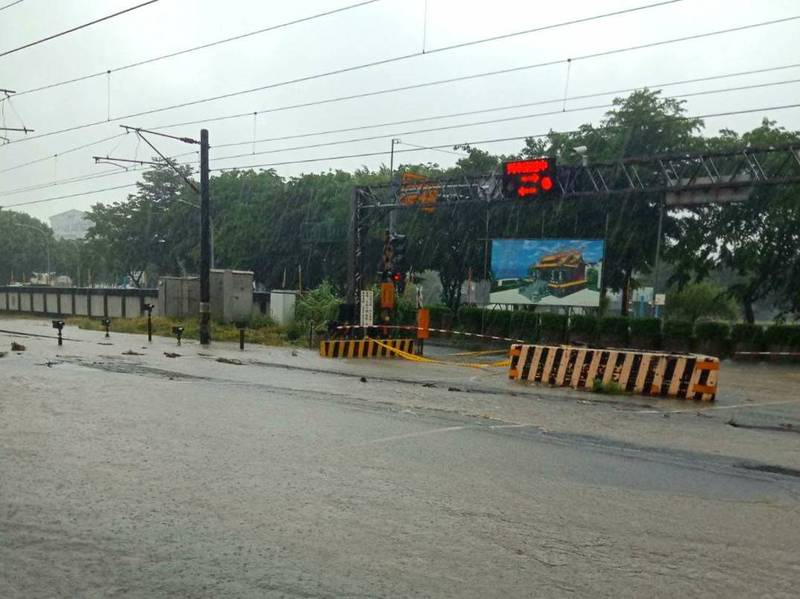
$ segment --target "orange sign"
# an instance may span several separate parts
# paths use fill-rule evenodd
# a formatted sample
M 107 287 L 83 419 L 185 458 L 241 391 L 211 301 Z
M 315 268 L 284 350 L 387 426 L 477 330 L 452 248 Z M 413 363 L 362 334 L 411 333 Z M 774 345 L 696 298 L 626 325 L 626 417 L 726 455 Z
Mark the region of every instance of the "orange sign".
M 429 337 L 429 328 L 430 318 L 429 309 L 425 308 L 420 308 L 417 312 L 417 338 L 421 340 L 428 339 Z
M 389 282 L 381 283 L 381 292 L 380 307 L 383 309 L 390 309 L 394 308 L 394 299 L 395 288 L 393 283 Z
M 413 173 L 407 172 L 402 174 L 399 196 L 400 203 L 404 205 L 423 204 L 422 210 L 429 213 L 434 211 L 434 205 L 439 197 L 440 185 L 430 181 L 426 177 Z

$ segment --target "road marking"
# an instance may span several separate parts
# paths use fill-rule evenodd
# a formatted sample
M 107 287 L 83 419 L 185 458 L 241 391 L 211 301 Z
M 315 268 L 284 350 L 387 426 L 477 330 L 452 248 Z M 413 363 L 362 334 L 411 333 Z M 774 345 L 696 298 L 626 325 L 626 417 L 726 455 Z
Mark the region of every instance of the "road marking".
M 372 444 L 389 442 L 394 441 L 441 433 L 462 430 L 468 428 L 467 426 L 455 426 L 443 428 L 435 429 L 413 433 L 398 435 L 375 439 L 347 446 L 349 447 L 356 447 L 367 446 Z
M 705 408 L 705 407 L 700 410 L 698 408 L 666 411 L 656 410 L 641 410 L 636 413 L 642 414 L 663 414 L 667 413 L 671 414 L 684 413 L 688 413 L 700 411 L 704 412 L 706 411 L 745 408 L 754 408 L 768 406 L 800 403 L 800 400 L 788 400 L 784 401 L 759 403 L 741 404 L 726 406 L 717 406 Z

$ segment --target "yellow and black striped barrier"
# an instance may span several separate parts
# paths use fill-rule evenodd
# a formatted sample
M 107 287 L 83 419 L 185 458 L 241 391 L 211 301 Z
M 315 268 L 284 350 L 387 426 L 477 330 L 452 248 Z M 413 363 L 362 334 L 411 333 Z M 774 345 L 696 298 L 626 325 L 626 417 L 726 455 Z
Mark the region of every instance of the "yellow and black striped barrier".
M 593 349 L 580 347 L 516 344 L 511 346 L 510 355 L 511 361 L 508 373 L 510 379 L 539 382 L 557 386 L 567 386 L 577 389 L 592 389 L 598 379 L 604 386 L 614 383 L 622 390 L 645 395 L 670 397 L 709 401 L 715 400 L 719 358 L 702 355 L 684 355 L 609 349 Z
M 395 358 L 396 350 L 409 354 L 413 353 L 414 339 L 388 339 L 378 340 L 366 338 L 368 339 L 346 339 L 322 341 L 320 345 L 320 355 L 324 357 L 339 358 Z

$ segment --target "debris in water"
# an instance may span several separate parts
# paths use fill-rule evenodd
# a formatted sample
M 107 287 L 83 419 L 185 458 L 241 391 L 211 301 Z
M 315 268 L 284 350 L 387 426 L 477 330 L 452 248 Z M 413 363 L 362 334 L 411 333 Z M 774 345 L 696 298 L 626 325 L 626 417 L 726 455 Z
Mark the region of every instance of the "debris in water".
M 365 383 L 367 382 L 367 379 L 363 376 L 360 377 L 360 382 Z
M 164 352 L 164 354 L 166 357 L 173 358 L 180 357 L 180 354 L 172 352 Z
M 216 359 L 216 361 L 221 363 L 237 365 L 243 365 L 243 364 L 240 360 L 221 357 L 220 357 Z
M 145 354 L 137 352 L 133 350 L 128 350 L 121 353 L 124 355 L 134 355 L 138 356 L 145 355 Z
M 25 351 L 26 349 L 27 348 L 23 345 L 12 341 L 11 346 L 11 351 Z

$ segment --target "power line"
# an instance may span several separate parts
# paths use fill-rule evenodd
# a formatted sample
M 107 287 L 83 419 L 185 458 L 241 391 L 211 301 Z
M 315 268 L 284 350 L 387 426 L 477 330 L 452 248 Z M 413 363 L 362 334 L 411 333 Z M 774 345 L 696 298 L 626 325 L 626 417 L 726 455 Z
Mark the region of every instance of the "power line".
M 133 187 L 137 183 L 128 184 L 76 193 L 64 195 L 56 197 L 42 199 L 5 205 L 1 208 L 8 208 L 32 205 L 59 200 L 90 195 L 110 191 Z
M 489 112 L 562 102 L 565 98 L 555 98 L 551 100 L 546 100 L 454 113 L 349 127 L 259 139 L 254 143 L 261 143 L 340 133 L 433 120 L 478 114 Z M 792 64 L 748 70 L 646 85 L 573 96 L 566 98 L 567 101 L 586 99 L 621 93 L 627 93 L 644 87 L 651 88 L 661 88 L 685 84 L 703 82 L 741 76 L 766 73 L 800 67 L 800 62 Z M 50 160 L 57 156 L 67 154 L 122 137 L 126 134 L 118 134 L 84 144 L 78 145 L 44 157 L 1 169 L 0 174 L 29 166 Z M 160 129 L 204 123 L 235 118 L 239 116 L 251 116 L 255 113 L 250 112 L 239 115 L 227 116 L 158 127 L 154 129 Z M 253 140 L 214 145 L 214 148 L 229 147 L 252 144 Z M 194 151 L 172 156 L 177 158 L 196 153 Z M 284 107 L 273 110 L 284 110 L 292 107 Z M 327 103 L 338 99 L 322 100 Z
M 335 99 L 295 105 L 289 108 L 295 108 L 323 104 L 328 102 L 359 98 L 427 87 L 497 75 L 506 74 L 564 63 L 568 60 L 577 61 L 698 39 L 756 28 L 800 19 L 800 15 L 756 23 L 720 30 L 610 50 L 602 51 L 571 58 L 560 59 L 534 64 L 410 85 L 399 88 L 362 93 Z M 113 118 L 86 123 L 29 137 L 11 142 L 16 143 L 78 130 L 99 125 L 158 113 L 270 89 L 392 63 L 422 55 L 421 51 L 400 56 L 343 68 L 248 89 L 137 112 Z M 150 128 L 160 129 L 206 122 L 211 122 L 207 120 L 191 121 Z M 257 111 L 257 114 L 289 109 L 286 107 Z M 243 116 L 253 116 L 253 111 L 232 116 L 226 118 L 239 118 Z M 212 120 L 225 120 L 219 117 Z M 483 40 L 474 40 L 477 44 Z M 602 18 L 601 14 L 594 18 Z
M 213 171 L 227 171 L 244 169 L 263 168 L 296 164 L 300 164 L 323 161 L 386 155 L 388 151 L 383 151 L 343 155 L 339 155 L 307 159 L 293 160 L 262 164 L 234 166 L 211 169 Z M 435 145 L 417 149 L 413 148 L 407 149 L 395 150 L 395 153 L 417 151 L 424 149 L 450 148 L 456 145 L 475 145 L 508 141 L 522 140 L 535 137 L 546 137 L 555 131 L 550 133 L 483 140 Z M 757 112 L 788 109 L 800 107 L 800 103 L 793 104 L 763 107 L 690 116 L 684 117 L 702 119 L 745 114 Z
M 0 58 L 11 54 L 34 46 L 74 32 L 99 23 L 147 6 L 160 0 L 147 0 L 147 1 L 137 5 L 97 19 L 69 29 L 23 45 L 19 47 L 0 53 Z
M 293 139 L 348 132 L 427 121 L 459 117 L 520 108 L 579 100 L 588 99 L 623 93 L 629 93 L 641 88 L 656 89 L 691 83 L 704 82 L 744 75 L 755 74 L 800 67 L 800 62 L 795 64 L 710 76 L 660 83 L 656 83 L 621 89 L 617 89 L 572 96 L 566 98 L 562 97 L 510 105 L 423 117 L 355 126 L 343 128 L 295 134 L 220 144 L 214 145 L 216 149 L 222 148 Z M 785 81 L 761 84 L 756 84 L 752 87 L 759 87 L 793 82 L 798 80 Z M 734 88 L 728 88 L 724 91 L 732 90 L 750 89 L 750 85 Z M 712 91 L 703 93 L 716 93 Z
M 32 160 L 9 167 L 0 170 L 0 173 L 4 173 L 57 158 L 59 156 L 84 149 L 125 136 L 125 132 L 111 136 L 105 137 L 99 140 L 75 146 L 47 156 Z
M 347 11 L 367 5 L 382 1 L 383 0 L 367 0 L 362 2 L 285 22 L 227 38 L 222 39 L 162 55 L 106 70 L 21 91 L 17 95 L 29 94 L 100 77 L 152 63 L 231 42 L 236 41 L 267 32 L 302 23 L 323 17 Z
M 215 158 L 214 160 L 223 160 L 290 151 L 303 149 L 307 149 L 394 137 L 455 129 L 522 120 L 545 116 L 552 116 L 567 113 L 613 108 L 614 104 L 601 104 L 588 106 L 553 110 L 545 112 L 511 116 L 428 128 L 396 132 L 364 137 L 328 142 L 321 142 L 312 144 L 225 156 Z M 800 83 L 800 79 L 733 87 L 683 94 L 675 97 L 683 98 L 753 89 L 796 83 Z
M 355 158 L 382 156 L 387 154 L 387 150 L 295 160 L 263 164 L 234 166 L 210 169 L 215 172 L 271 167 Z M 477 145 L 524 140 L 530 138 L 536 138 L 547 137 L 555 132 L 550 131 L 546 133 L 530 134 L 522 136 L 516 136 L 425 146 L 419 146 L 406 149 L 395 150 L 395 153 L 402 153 L 451 148 L 457 145 Z M 689 118 L 702 119 L 747 114 L 757 112 L 800 108 L 800 103 L 794 104 L 771 106 L 703 114 L 685 117 Z M 8 204 L 1 208 L 8 208 L 24 206 L 77 197 L 126 188 L 137 184 L 129 184 L 31 201 Z M 562 134 L 574 133 L 578 132 L 576 129 L 571 131 L 561 131 Z
M 14 1 L 9 3 L 3 6 L 0 6 L 0 11 L 10 8 L 22 2 L 24 0 L 16 0 Z
M 559 115 L 560 114 L 613 108 L 613 103 L 564 109 L 471 122 L 445 126 L 419 129 L 325 142 L 218 157 L 213 160 L 227 160 L 247 157 L 355 143 L 415 134 L 428 133 L 505 122 L 510 122 L 538 117 Z M 124 171 L 108 172 L 78 176 L 54 182 L 1 191 L 0 198 L 54 186 L 144 170 L 144 168 L 130 168 Z M 800 79 L 707 90 L 675 96 L 681 98 L 754 89 L 784 84 L 800 83 Z M 197 153 L 196 150 L 174 155 L 168 159 L 172 160 Z M 717 113 L 709 115 L 700 115 L 693 118 L 700 118 L 733 114 L 741 114 L 741 111 L 731 113 Z M 439 151 L 454 144 L 446 144 L 442 146 L 426 146 L 423 148 Z M 537 134 L 533 136 L 502 138 L 504 140 L 511 140 L 542 136 Z M 192 165 L 194 161 L 177 162 L 176 165 Z M 463 142 L 473 144 L 486 143 L 483 141 Z M 547 101 L 553 103 L 563 101 L 560 99 Z M 402 142 L 406 145 L 414 146 L 413 144 Z M 357 157 L 361 156 L 347 155 L 346 157 Z M 223 167 L 227 170 L 235 167 Z M 250 142 L 236 143 L 242 145 Z M 763 110 L 774 108 L 769 106 Z M 424 146 L 415 146 L 420 149 Z

